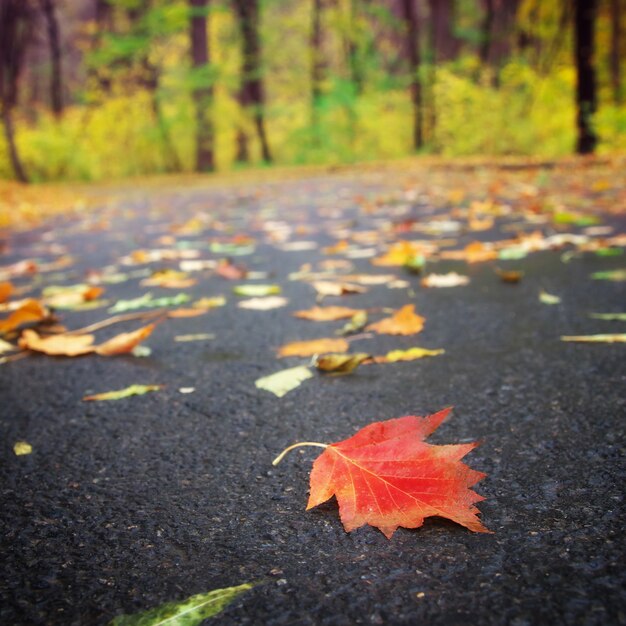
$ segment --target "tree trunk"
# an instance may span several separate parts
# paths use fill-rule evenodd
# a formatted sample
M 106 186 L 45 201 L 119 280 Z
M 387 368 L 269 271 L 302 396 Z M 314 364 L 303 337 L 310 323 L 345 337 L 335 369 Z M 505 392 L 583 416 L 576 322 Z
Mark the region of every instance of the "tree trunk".
M 311 121 L 311 125 L 315 130 L 319 125 L 319 109 L 322 92 L 322 84 L 324 76 L 324 67 L 322 47 L 323 36 L 321 18 L 322 18 L 323 0 L 313 0 L 311 18 L 312 16 L 310 42 L 311 64 L 311 94 L 310 99 Z
M 482 25 L 481 42 L 479 53 L 479 57 L 482 65 L 484 66 L 488 64 L 490 55 L 491 41 L 493 25 L 495 17 L 495 0 L 484 0 L 484 13 Z
M 453 28 L 455 12 L 455 0 L 429 0 L 431 17 L 433 61 L 437 63 L 453 60 L 457 56 L 459 49 L 459 40 L 453 35 Z
M 361 0 L 350 0 L 350 22 L 349 35 L 346 47 L 348 64 L 352 84 L 354 85 L 355 95 L 360 96 L 363 91 L 364 80 L 362 59 L 360 57 L 359 45 L 360 33 L 360 8 Z
M 61 115 L 63 110 L 62 58 L 59 28 L 59 26 L 55 11 L 54 0 L 40 0 L 41 7 L 45 17 L 47 30 L 51 64 L 51 80 L 50 87 L 51 107 L 53 112 L 58 119 Z
M 238 15 L 242 38 L 242 85 L 243 99 L 247 107 L 252 109 L 254 121 L 261 148 L 262 159 L 269 164 L 272 159 L 265 128 L 264 108 L 265 104 L 264 88 L 262 78 L 261 48 L 259 32 L 259 0 L 234 0 L 234 5 Z
M 195 109 L 196 127 L 196 149 L 195 170 L 199 172 L 213 171 L 215 167 L 214 158 L 214 134 L 211 114 L 213 95 L 213 87 L 208 82 L 206 85 L 194 86 L 192 93 L 192 97 Z M 191 11 L 190 28 L 192 67 L 197 70 L 208 69 L 209 57 L 207 30 L 207 15 L 209 0 L 189 0 Z
M 15 141 L 13 124 L 12 121 L 11 109 L 5 106 L 3 109 L 2 116 L 5 138 L 9 153 L 10 160 L 17 180 L 23 183 L 28 183 L 29 179 L 24 168 L 18 153 Z
M 19 80 L 23 69 L 26 50 L 31 41 L 35 16 L 32 5 L 26 0 L 1 0 L 0 5 L 0 111 L 10 160 L 17 179 L 22 182 L 28 182 L 28 178 L 17 149 L 13 124 L 12 113 L 18 101 L 18 92 Z
M 620 0 L 611 0 L 611 44 L 610 61 L 611 83 L 613 95 L 613 101 L 616 106 L 620 105 L 622 101 L 621 86 L 621 48 L 620 44 L 622 37 Z
M 413 107 L 413 131 L 412 136 L 414 149 L 419 151 L 423 146 L 423 113 L 422 90 L 420 75 L 420 47 L 418 21 L 416 7 L 414 0 L 402 0 L 402 8 L 404 21 L 406 26 L 409 68 L 410 72 L 410 87 L 411 99 Z
M 577 74 L 576 102 L 577 106 L 577 116 L 576 123 L 578 135 L 576 150 L 579 154 L 589 154 L 594 152 L 597 142 L 597 137 L 592 125 L 592 118 L 597 108 L 596 85 L 595 71 L 593 65 L 594 41 L 594 29 L 597 6 L 597 0 L 575 0 L 575 58 Z

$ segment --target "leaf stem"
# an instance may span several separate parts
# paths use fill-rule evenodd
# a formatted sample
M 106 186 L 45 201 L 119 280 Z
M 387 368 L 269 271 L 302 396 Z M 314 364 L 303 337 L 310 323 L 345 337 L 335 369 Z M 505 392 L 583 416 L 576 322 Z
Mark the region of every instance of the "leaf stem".
M 328 444 L 326 444 L 315 442 L 300 442 L 291 445 L 285 449 L 272 461 L 272 465 L 275 466 L 282 460 L 287 453 L 294 449 L 298 447 L 307 446 L 312 446 L 324 448 L 328 448 Z
M 159 309 L 155 311 L 135 313 L 123 314 L 116 315 L 101 321 L 79 329 L 68 331 L 64 334 L 69 335 L 82 334 L 95 331 L 100 329 L 117 323 L 139 319 L 144 320 L 157 318 L 166 315 L 166 309 Z

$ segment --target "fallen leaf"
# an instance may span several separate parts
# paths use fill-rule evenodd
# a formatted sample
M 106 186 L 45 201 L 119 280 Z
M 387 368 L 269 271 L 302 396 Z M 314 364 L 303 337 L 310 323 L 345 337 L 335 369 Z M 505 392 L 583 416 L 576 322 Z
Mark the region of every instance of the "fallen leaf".
M 498 253 L 489 245 L 477 241 L 468 245 L 464 248 L 465 257 L 468 263 L 473 263 L 482 262 L 498 258 Z
M 421 247 L 418 245 L 411 242 L 402 240 L 392 244 L 388 250 L 383 256 L 372 259 L 372 264 L 379 266 L 403 266 L 410 262 L 421 254 Z
M 178 335 L 174 337 L 176 342 L 183 342 L 202 341 L 215 339 L 215 335 L 208 333 L 198 333 L 196 334 Z
M 447 288 L 459 286 L 463 286 L 469 284 L 470 280 L 468 276 L 462 275 L 455 272 L 451 272 L 446 274 L 430 274 L 421 280 L 421 286 L 429 288 Z
M 213 297 L 205 297 L 201 298 L 193 303 L 191 307 L 202 309 L 207 309 L 217 308 L 226 305 L 226 298 L 223 296 L 215 296 Z
M 230 280 L 241 280 L 247 277 L 247 269 L 236 265 L 227 260 L 220 261 L 215 269 L 215 273 L 221 277 Z
M 147 293 L 139 297 L 127 300 L 120 300 L 112 307 L 107 310 L 111 313 L 120 313 L 145 308 L 159 308 L 175 306 L 180 306 L 190 301 L 190 297 L 184 293 L 180 293 L 175 296 L 154 298 L 151 293 Z
M 131 332 L 119 334 L 107 341 L 95 347 L 95 352 L 104 356 L 109 356 L 131 352 L 134 348 L 151 334 L 156 326 L 156 324 L 152 323 Z
M 621 334 L 601 334 L 589 335 L 567 336 L 561 336 L 561 340 L 567 342 L 605 343 L 609 343 L 626 342 L 626 332 Z
M 366 288 L 356 284 L 346 282 L 314 281 L 312 285 L 319 295 L 324 297 L 327 296 L 337 296 L 361 293 L 365 293 L 367 290 Z
M 412 304 L 402 306 L 394 315 L 367 326 L 366 330 L 376 332 L 380 334 L 409 335 L 419 333 L 423 328 L 425 319 L 415 313 L 415 306 Z
M 516 284 L 520 282 L 524 275 L 524 272 L 519 270 L 501 270 L 500 268 L 496 268 L 495 271 L 502 281 L 506 283 L 512 284 Z
M 591 275 L 592 279 L 596 280 L 621 281 L 626 281 L 626 269 L 616 269 L 618 270 L 604 271 L 596 272 Z
M 49 311 L 38 301 L 34 299 L 29 299 L 24 301 L 22 305 L 10 314 L 8 318 L 0 321 L 0 334 L 6 334 L 16 329 L 25 324 L 43 321 L 49 317 Z
M 401 361 L 411 361 L 427 357 L 440 355 L 445 353 L 445 350 L 441 349 L 434 349 L 432 350 L 419 347 L 415 347 L 405 350 L 393 350 L 382 356 L 376 356 L 372 358 L 375 363 L 391 363 Z
M 256 387 L 270 392 L 280 398 L 287 394 L 290 391 L 296 388 L 304 381 L 314 376 L 307 366 L 296 366 L 298 367 L 289 368 L 258 379 L 254 382 Z
M 14 288 L 11 282 L 5 281 L 7 282 L 0 282 L 0 303 L 6 302 L 10 297 L 14 291 Z
M 14 454 L 17 456 L 27 455 L 32 453 L 32 445 L 25 441 L 17 441 L 13 447 Z
M 303 319 L 314 321 L 334 321 L 347 318 L 351 318 L 358 313 L 363 312 L 362 310 L 339 306 L 330 306 L 324 307 L 316 306 L 310 309 L 297 311 L 293 313 L 293 316 Z
M 140 282 L 140 286 L 154 286 L 162 288 L 175 289 L 185 289 L 194 286 L 197 282 L 195 279 L 189 278 L 186 273 L 170 269 L 155 271 L 150 277 L 145 279 Z
M 253 588 L 254 584 L 244 584 L 238 586 L 220 589 L 192 596 L 180 602 L 170 602 L 144 612 L 132 615 L 119 615 L 108 624 L 111 626 L 198 626 L 201 622 L 218 614 L 236 598 L 246 591 Z
M 0 340 L 0 354 L 17 350 L 18 348 L 14 345 L 1 339 Z
M 250 310 L 259 310 L 264 311 L 282 307 L 286 305 L 289 301 L 285 298 L 280 296 L 270 296 L 266 297 L 258 297 L 238 302 L 237 307 Z
M 280 294 L 281 290 L 280 286 L 271 284 L 245 284 L 233 287 L 233 291 L 237 296 L 254 297 L 260 297 Z
M 273 463 L 278 463 L 289 450 L 302 445 L 313 445 L 325 448 L 324 452 L 315 460 L 310 478 L 310 493 L 307 510 L 319 505 L 336 495 L 339 506 L 339 514 L 345 530 L 349 532 L 367 524 L 378 528 L 390 539 L 398 527 L 419 528 L 428 516 L 444 517 L 456 522 L 475 532 L 489 532 L 480 521 L 475 503 L 485 499 L 469 488 L 486 476 L 459 461 L 479 444 L 475 443 L 452 445 L 433 445 L 425 443 L 424 439 L 435 431 L 451 410 L 446 409 L 426 417 L 408 416 L 370 424 L 348 439 L 328 445 L 309 442 L 289 446 Z
M 88 285 L 74 285 L 66 287 L 58 287 L 52 286 L 43 290 L 43 301 L 46 306 L 57 309 L 67 309 L 71 310 L 77 308 L 86 303 L 95 301 L 103 292 L 104 288 Z
M 368 321 L 368 315 L 366 311 L 359 311 L 352 316 L 352 317 L 343 327 L 336 332 L 336 334 L 341 335 L 348 335 L 357 333 L 361 331 L 366 325 Z
M 626 321 L 626 313 L 590 313 L 589 317 L 596 319 L 599 319 L 609 321 Z
M 124 388 L 124 389 L 100 393 L 83 397 L 83 401 L 102 401 L 117 400 L 136 395 L 143 395 L 149 392 L 160 390 L 165 385 L 144 385 L 134 384 Z
M 346 352 L 349 348 L 349 344 L 345 339 L 329 338 L 323 338 L 314 340 L 290 342 L 281 346 L 278 352 L 278 357 L 300 356 L 304 357 L 333 352 Z
M 370 358 L 370 355 L 363 353 L 357 353 L 353 354 L 327 354 L 317 357 L 314 362 L 315 367 L 320 370 L 325 372 L 342 373 L 349 373 L 355 370 L 361 363 Z
M 209 309 L 195 308 L 182 308 L 180 309 L 175 309 L 167 312 L 167 318 L 191 318 L 201 316 L 207 313 Z
M 542 289 L 539 294 L 539 299 L 541 303 L 548 305 L 555 305 L 561 303 L 561 298 L 555 295 L 549 293 Z
M 38 333 L 31 329 L 27 329 L 23 331 L 18 343 L 20 348 L 44 353 L 51 356 L 67 356 L 74 357 L 94 352 L 95 348 L 93 344 L 94 338 L 93 334 L 77 335 L 59 334 L 43 338 L 38 335 Z

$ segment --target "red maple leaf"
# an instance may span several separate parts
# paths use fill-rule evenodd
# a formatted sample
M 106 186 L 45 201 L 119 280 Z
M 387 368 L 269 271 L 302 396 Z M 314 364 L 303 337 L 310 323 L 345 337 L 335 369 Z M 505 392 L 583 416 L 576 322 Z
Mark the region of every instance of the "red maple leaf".
M 379 528 L 389 539 L 398 527 L 416 528 L 422 525 L 426 517 L 433 516 L 448 518 L 476 532 L 490 532 L 480 522 L 475 504 L 485 498 L 469 489 L 486 475 L 471 469 L 460 460 L 479 444 L 475 443 L 448 445 L 432 445 L 424 442 L 425 438 L 435 431 L 450 412 L 450 407 L 427 417 L 408 416 L 370 424 L 346 440 L 331 444 L 312 444 L 326 448 L 324 452 L 315 460 L 310 478 L 310 492 L 307 511 L 336 495 L 341 521 L 348 532 L 367 524 Z M 276 459 L 275 465 L 288 450 L 299 445 L 312 445 L 308 442 L 290 447 Z

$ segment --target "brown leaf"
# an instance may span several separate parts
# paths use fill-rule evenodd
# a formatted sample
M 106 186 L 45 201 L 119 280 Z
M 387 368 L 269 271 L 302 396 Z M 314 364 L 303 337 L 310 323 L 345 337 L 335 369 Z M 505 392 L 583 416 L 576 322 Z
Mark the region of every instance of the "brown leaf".
M 381 334 L 410 335 L 418 333 L 423 329 L 425 318 L 416 314 L 414 305 L 409 304 L 398 310 L 394 315 L 367 326 L 365 330 L 370 330 Z

